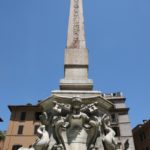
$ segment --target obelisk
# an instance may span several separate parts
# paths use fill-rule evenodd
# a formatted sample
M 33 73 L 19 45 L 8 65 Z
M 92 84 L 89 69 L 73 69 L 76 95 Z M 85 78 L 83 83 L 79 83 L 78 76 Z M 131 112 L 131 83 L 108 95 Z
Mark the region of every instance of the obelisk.
M 92 80 L 89 80 L 88 77 L 88 49 L 86 48 L 86 44 L 84 28 L 84 22 L 83 11 L 82 0 L 70 0 L 70 11 L 68 28 L 67 45 L 65 50 L 64 67 L 64 80 L 63 78 L 60 82 L 60 89 L 63 90 L 92 90 L 93 86 L 93 84 Z

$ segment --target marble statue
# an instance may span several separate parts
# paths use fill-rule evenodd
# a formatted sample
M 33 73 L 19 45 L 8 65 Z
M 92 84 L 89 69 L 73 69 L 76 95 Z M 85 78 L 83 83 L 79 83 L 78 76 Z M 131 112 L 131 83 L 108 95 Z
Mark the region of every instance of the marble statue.
M 102 118 L 102 125 L 106 133 L 106 134 L 103 139 L 104 145 L 106 150 L 116 150 L 117 148 L 117 142 L 115 138 L 116 133 L 115 132 L 110 126 L 110 120 L 109 115 L 108 117 L 105 113 L 104 116 Z
M 48 147 L 49 141 L 49 135 L 47 131 L 45 129 L 45 125 L 41 125 L 37 130 L 37 133 L 38 137 L 36 141 L 33 145 L 33 148 L 34 146 L 35 150 L 39 150 L 46 149 L 47 145 Z
M 31 148 L 26 148 L 22 147 L 17 150 L 43 150 L 47 149 L 47 147 L 49 143 L 49 141 L 50 141 L 48 132 L 45 130 L 45 125 L 41 125 L 37 130 L 37 133 L 38 137 L 36 141 L 32 146 Z
M 40 118 L 42 125 L 37 129 L 38 137 L 34 144 L 33 144 L 31 148 L 21 148 L 18 150 L 78 150 L 81 146 L 83 150 L 116 150 L 117 144 L 115 137 L 115 131 L 111 128 L 109 115 L 105 113 L 104 113 L 100 115 L 98 106 L 98 102 L 93 102 L 86 104 L 84 104 L 82 100 L 78 95 L 77 97 L 73 97 L 69 104 L 57 102 L 58 101 L 52 101 L 51 109 L 47 111 L 49 112 L 43 112 L 40 116 Z M 128 150 L 127 148 L 124 150 Z M 127 147 L 127 143 L 126 146 L 124 147 Z M 98 143 L 101 142 L 101 144 Z M 101 145 L 101 147 L 98 146 Z
M 97 106 L 97 102 L 91 103 L 92 104 L 82 105 L 82 101 L 80 97 L 74 97 L 72 101 L 71 110 L 69 115 L 68 115 L 66 120 L 69 122 L 69 125 L 73 125 L 72 126 L 80 122 L 81 126 L 80 128 L 83 130 L 85 130 L 90 134 L 87 137 L 87 144 L 86 142 L 87 148 L 88 150 L 92 150 L 97 149 L 95 146 L 96 141 L 99 134 L 99 122 L 96 116 L 94 115 L 97 110 L 98 110 Z M 76 121 L 78 118 L 78 122 Z

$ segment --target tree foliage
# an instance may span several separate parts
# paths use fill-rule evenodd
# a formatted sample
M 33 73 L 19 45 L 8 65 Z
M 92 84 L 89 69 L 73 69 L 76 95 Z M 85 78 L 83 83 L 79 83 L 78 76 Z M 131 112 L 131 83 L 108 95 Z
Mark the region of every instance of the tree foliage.
M 0 141 L 5 140 L 5 136 L 3 132 L 1 130 L 0 132 Z

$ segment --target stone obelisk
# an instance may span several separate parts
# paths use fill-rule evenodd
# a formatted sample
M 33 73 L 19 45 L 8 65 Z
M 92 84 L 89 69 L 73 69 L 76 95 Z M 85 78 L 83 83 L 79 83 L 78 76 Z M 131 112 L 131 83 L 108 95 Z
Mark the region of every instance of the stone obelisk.
M 82 0 L 70 0 L 70 11 L 68 28 L 67 45 L 65 50 L 64 69 L 64 80 L 63 78 L 60 82 L 60 89 L 63 90 L 92 90 L 93 86 L 92 80 L 89 80 L 88 77 L 88 49 L 86 48 L 86 44 L 84 28 L 84 22 L 83 11 Z
M 124 141 L 127 141 L 126 144 L 129 148 L 129 142 L 132 150 L 134 150 L 132 135 L 130 124 L 128 117 L 128 109 L 124 102 L 125 98 L 119 93 L 112 93 L 108 95 L 99 91 L 93 91 L 93 84 L 92 80 L 88 79 L 88 50 L 86 46 L 83 11 L 82 0 L 70 0 L 70 9 L 67 40 L 67 45 L 65 50 L 64 67 L 64 78 L 60 82 L 60 90 L 56 90 L 52 91 L 52 95 L 38 104 L 43 108 L 43 113 L 42 122 L 46 127 L 50 137 L 50 141 L 46 150 L 76 150 L 80 149 L 85 150 L 117 150 L 118 145 L 120 148 L 118 149 L 124 150 Z M 114 125 L 110 116 L 115 116 Z M 114 138 L 116 134 L 117 138 Z

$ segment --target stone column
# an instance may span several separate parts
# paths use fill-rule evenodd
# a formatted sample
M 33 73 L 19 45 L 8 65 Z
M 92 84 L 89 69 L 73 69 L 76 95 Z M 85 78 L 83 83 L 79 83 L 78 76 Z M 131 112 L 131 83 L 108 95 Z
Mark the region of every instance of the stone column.
M 84 20 L 83 13 L 82 0 L 70 0 L 70 11 L 68 28 L 67 45 L 66 49 L 65 49 L 64 68 L 64 80 L 63 78 L 60 82 L 60 89 L 63 90 L 92 90 L 93 86 L 92 80 L 89 80 L 88 77 L 88 51 L 86 47 L 85 33 L 84 30 Z

